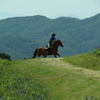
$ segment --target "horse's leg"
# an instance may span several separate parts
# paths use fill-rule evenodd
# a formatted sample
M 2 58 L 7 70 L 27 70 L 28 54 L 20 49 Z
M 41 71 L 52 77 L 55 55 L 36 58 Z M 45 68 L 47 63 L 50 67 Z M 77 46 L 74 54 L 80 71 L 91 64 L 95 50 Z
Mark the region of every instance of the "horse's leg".
M 61 56 L 57 53 L 57 54 L 59 57 Z
M 38 55 L 38 57 L 39 59 L 41 55 Z
M 56 54 L 54 54 L 55 58 L 57 58 Z
M 38 49 L 37 53 L 38 55 L 38 59 L 41 55 L 41 49 Z
M 46 55 L 44 55 L 44 58 L 46 58 Z
M 43 48 L 43 55 L 45 59 L 46 57 L 46 52 Z
M 43 55 L 45 59 L 46 57 L 46 52 L 43 52 Z

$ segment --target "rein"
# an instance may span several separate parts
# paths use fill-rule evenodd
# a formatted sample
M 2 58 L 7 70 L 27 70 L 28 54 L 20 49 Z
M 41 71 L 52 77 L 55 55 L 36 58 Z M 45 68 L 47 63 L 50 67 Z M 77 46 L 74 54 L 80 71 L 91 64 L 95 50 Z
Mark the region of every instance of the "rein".
M 59 46 L 59 44 L 58 43 L 54 43 L 53 46 L 55 45 Z
M 58 45 L 58 43 L 54 43 L 57 45 Z
M 55 42 L 51 45 L 55 46 L 53 45 L 59 46 L 59 44 L 54 41 Z

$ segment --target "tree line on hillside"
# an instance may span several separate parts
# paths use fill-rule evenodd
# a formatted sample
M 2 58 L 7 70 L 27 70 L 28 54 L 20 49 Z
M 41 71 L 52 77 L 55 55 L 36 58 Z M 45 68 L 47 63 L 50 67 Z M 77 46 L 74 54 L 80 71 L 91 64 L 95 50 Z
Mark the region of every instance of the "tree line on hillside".
M 98 46 L 95 50 L 94 48 L 93 54 L 95 54 L 99 56 L 100 56 L 100 46 Z
M 0 58 L 3 59 L 7 59 L 11 61 L 11 59 L 10 55 L 4 53 L 0 53 Z

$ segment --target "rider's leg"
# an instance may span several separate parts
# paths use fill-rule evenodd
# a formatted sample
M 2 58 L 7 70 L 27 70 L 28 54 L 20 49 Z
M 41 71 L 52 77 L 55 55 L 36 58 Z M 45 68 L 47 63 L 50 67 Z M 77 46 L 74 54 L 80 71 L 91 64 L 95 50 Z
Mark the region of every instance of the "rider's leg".
M 48 46 L 48 50 L 50 54 L 52 54 L 51 51 L 51 44 L 49 42 Z
M 48 48 L 49 53 L 52 54 L 51 52 L 51 48 Z

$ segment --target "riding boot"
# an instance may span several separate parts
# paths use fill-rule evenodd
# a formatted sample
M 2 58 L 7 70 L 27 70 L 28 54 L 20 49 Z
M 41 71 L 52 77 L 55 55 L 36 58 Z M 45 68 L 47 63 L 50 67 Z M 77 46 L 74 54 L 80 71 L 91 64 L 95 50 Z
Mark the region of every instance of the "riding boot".
M 51 50 L 51 48 L 48 48 L 48 50 L 50 54 L 51 55 L 52 55 Z

